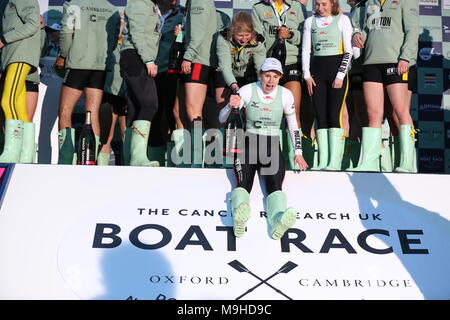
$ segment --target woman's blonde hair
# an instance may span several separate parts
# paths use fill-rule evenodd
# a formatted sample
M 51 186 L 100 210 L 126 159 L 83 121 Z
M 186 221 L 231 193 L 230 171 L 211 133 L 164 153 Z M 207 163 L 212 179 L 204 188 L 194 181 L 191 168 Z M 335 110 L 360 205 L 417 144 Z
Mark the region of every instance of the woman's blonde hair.
M 255 45 L 257 44 L 256 33 L 253 22 L 252 17 L 250 14 L 244 11 L 239 11 L 233 16 L 230 28 L 229 27 L 229 32 L 228 36 L 231 40 L 235 34 L 242 32 L 247 32 L 252 34 L 252 38 L 251 38 L 250 43 L 251 45 Z

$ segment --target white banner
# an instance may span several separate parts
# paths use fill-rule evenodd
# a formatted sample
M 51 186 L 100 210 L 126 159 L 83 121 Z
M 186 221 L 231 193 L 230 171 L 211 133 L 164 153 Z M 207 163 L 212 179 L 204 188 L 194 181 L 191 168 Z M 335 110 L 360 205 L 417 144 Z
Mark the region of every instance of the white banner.
M 194 169 L 17 165 L 14 170 L 0 214 L 0 298 L 9 299 L 259 299 L 450 299 L 450 216 L 448 205 L 449 176 L 437 175 L 363 174 L 310 172 L 295 175 L 290 171 L 283 182 L 289 205 L 299 210 L 297 224 L 279 241 L 272 240 L 268 233 L 260 182 L 256 178 L 251 196 L 252 215 L 245 236 L 236 240 L 232 234 L 229 197 L 235 181 L 232 172 L 219 169 Z

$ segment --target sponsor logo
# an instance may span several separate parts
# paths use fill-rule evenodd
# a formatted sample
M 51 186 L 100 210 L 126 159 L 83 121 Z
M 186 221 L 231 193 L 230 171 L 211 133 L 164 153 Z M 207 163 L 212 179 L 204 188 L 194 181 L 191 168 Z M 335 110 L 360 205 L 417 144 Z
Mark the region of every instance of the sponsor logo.
M 440 104 L 424 103 L 419 106 L 419 111 L 428 111 L 435 112 L 443 110 L 443 108 Z
M 419 132 L 420 138 L 420 139 L 430 141 L 435 141 L 443 136 L 443 130 L 439 128 L 424 128 Z
M 425 156 L 420 156 L 419 160 L 426 169 L 432 170 L 436 170 L 440 168 L 442 168 L 443 162 L 444 164 L 444 159 L 442 156 L 436 155 L 423 155 Z
M 431 60 L 434 55 L 439 55 L 439 53 L 435 53 L 435 48 L 425 47 L 427 48 L 422 48 L 419 52 L 419 56 L 423 61 L 427 61 Z
M 433 73 L 426 73 L 424 76 L 424 88 L 437 88 L 437 75 Z
M 428 6 L 439 6 L 439 0 L 419 0 L 419 5 Z

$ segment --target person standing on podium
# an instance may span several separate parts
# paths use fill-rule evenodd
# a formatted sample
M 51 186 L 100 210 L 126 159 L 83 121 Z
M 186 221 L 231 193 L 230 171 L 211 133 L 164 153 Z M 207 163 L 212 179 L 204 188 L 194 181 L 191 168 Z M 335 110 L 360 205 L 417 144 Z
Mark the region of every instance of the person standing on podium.
M 267 216 L 271 237 L 276 240 L 281 238 L 285 232 L 295 224 L 297 212 L 294 208 L 287 208 L 287 201 L 286 194 L 281 190 L 285 174 L 285 166 L 284 157 L 280 148 L 280 127 L 283 116 L 285 118 L 294 147 L 294 157 L 293 161 L 303 172 L 308 166 L 302 155 L 301 140 L 296 117 L 294 98 L 291 91 L 278 84 L 283 74 L 283 68 L 280 62 L 274 58 L 265 58 L 260 70 L 260 81 L 245 85 L 236 94 L 230 97 L 230 102 L 220 111 L 219 122 L 225 123 L 233 108 L 245 108 L 245 135 L 237 136 L 243 147 L 242 153 L 238 154 L 234 162 L 234 170 L 237 181 L 237 186 L 231 193 L 231 203 L 233 218 L 233 229 L 236 237 L 242 237 L 246 230 L 246 224 L 251 215 L 250 202 L 250 194 L 256 172 L 264 178 L 267 194 Z
M 65 76 L 60 95 L 59 110 L 58 132 L 59 150 L 58 164 L 73 164 L 77 162 L 74 158 L 75 142 L 75 130 L 72 126 L 72 114 L 81 95 L 85 92 L 85 111 L 91 111 L 92 117 L 92 126 L 99 145 L 100 139 L 99 109 L 102 101 L 106 72 L 114 67 L 113 52 L 117 44 L 120 27 L 120 17 L 118 9 L 106 0 L 73 0 L 64 3 L 60 37 L 60 48 L 59 55 L 55 62 L 55 69 L 60 70 L 65 69 Z

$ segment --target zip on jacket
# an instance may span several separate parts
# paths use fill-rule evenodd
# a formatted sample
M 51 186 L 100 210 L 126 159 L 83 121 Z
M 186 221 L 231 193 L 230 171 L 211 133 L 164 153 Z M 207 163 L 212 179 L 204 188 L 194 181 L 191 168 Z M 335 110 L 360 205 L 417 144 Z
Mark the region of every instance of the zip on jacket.
M 267 52 L 267 56 L 270 56 L 274 45 L 277 39 L 278 27 L 285 26 L 289 29 L 291 36 L 286 41 L 286 47 L 287 55 L 285 64 L 289 65 L 297 63 L 300 59 L 299 54 L 300 46 L 302 37 L 303 25 L 307 15 L 305 6 L 301 3 L 295 0 L 285 0 L 284 7 L 280 17 L 271 0 L 262 0 L 254 5 L 252 8 L 252 16 L 256 31 L 264 36 L 265 40 L 265 44 Z

